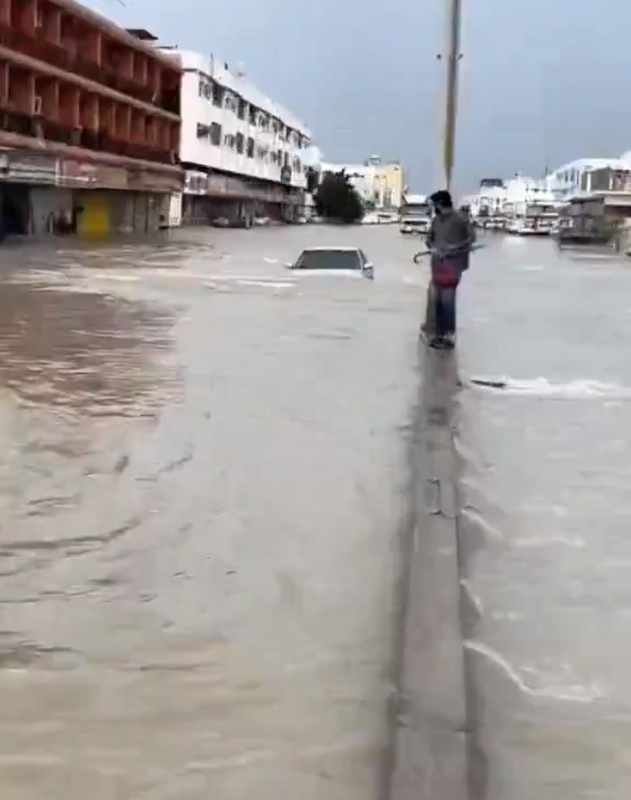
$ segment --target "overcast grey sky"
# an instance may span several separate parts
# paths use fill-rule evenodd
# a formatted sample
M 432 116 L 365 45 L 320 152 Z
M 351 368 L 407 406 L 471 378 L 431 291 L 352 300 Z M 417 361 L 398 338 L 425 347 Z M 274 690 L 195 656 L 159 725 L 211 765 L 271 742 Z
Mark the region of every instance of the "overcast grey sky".
M 422 193 L 431 190 L 439 180 L 444 68 L 435 55 L 445 47 L 446 0 L 126 0 L 126 8 L 116 0 L 87 0 L 87 4 L 123 25 L 149 28 L 166 44 L 220 55 L 231 64 L 243 63 L 249 76 L 270 96 L 290 108 L 308 124 L 328 161 L 362 160 L 372 154 L 401 159 L 409 173 L 411 186 Z M 631 1 L 622 0 L 463 0 L 465 12 L 456 184 L 463 190 L 474 189 L 481 177 L 509 176 L 519 171 L 537 177 L 544 169 L 581 156 L 616 156 L 631 148 L 631 49 L 628 40 L 631 29 Z

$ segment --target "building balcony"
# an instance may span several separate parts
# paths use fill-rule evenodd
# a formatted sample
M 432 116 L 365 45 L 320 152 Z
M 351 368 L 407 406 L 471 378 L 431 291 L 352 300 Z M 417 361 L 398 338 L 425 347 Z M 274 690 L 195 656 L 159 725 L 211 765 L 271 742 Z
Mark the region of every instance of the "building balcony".
M 104 153 L 163 164 L 174 165 L 178 163 L 178 158 L 173 153 L 151 145 L 136 143 L 113 137 L 105 131 L 89 131 L 73 127 L 60 120 L 44 119 L 27 114 L 0 108 L 0 134 L 4 132 L 38 139 L 42 141 L 66 145 Z
M 79 75 L 131 97 L 156 106 L 176 115 L 180 115 L 179 87 L 169 91 L 162 91 L 150 88 L 145 80 L 131 76 L 127 77 L 114 67 L 89 59 L 87 53 L 76 52 L 61 45 L 52 42 L 46 38 L 43 29 L 37 29 L 32 36 L 14 27 L 0 23 L 0 45 L 14 51 L 31 57 L 62 70 Z

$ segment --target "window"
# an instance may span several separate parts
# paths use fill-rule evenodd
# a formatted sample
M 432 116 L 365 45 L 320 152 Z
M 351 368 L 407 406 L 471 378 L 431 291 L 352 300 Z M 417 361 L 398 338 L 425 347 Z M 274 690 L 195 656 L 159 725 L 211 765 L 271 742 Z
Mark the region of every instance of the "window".
M 224 98 L 225 91 L 223 87 L 213 81 L 212 88 L 212 101 L 214 105 L 218 107 L 222 107 Z
M 207 85 L 205 80 L 200 76 L 199 80 L 198 89 L 198 93 L 199 97 L 203 97 L 204 95 L 204 90 L 206 85 Z
M 255 144 L 253 137 L 248 137 L 246 147 L 246 153 L 248 158 L 254 158 Z
M 220 124 L 213 122 L 210 126 L 210 138 L 211 144 L 218 147 L 221 143 L 222 133 L 222 129 Z
M 201 123 L 197 123 L 197 138 L 205 138 L 209 137 L 210 133 L 210 126 Z
M 238 108 L 237 115 L 239 119 L 244 120 L 246 116 L 247 104 L 243 98 L 239 98 L 238 103 Z
M 261 130 L 266 131 L 268 131 L 270 126 L 270 120 L 268 116 L 262 113 L 261 112 L 259 119 Z
M 234 135 L 232 134 L 227 134 L 224 138 L 224 142 L 225 146 L 231 149 L 235 149 L 236 139 Z
M 255 106 L 251 105 L 249 107 L 249 122 L 252 126 L 257 124 L 257 114 L 258 110 Z
M 242 133 L 238 132 L 235 138 L 235 142 L 237 153 L 242 154 L 244 153 L 245 140 Z

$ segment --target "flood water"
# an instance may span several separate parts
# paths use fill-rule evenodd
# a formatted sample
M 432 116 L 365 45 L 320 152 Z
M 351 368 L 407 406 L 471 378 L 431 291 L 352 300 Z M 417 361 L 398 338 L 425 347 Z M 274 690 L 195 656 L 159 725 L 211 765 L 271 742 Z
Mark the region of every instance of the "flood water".
M 308 226 L 279 230 L 182 232 L 170 239 L 100 249 L 32 247 L 0 250 L 0 504 L 0 778 L 3 800 L 279 800 L 382 800 L 388 742 L 388 700 L 392 691 L 402 521 L 409 502 L 408 444 L 419 391 L 418 324 L 426 276 L 409 262 L 415 246 L 391 228 L 342 230 Z M 460 466 L 460 538 L 473 800 L 626 800 L 631 757 L 631 683 L 626 676 L 631 637 L 631 501 L 631 369 L 626 352 L 631 324 L 631 266 L 615 258 L 557 253 L 550 242 L 497 238 L 476 255 L 462 291 L 455 442 Z M 376 265 L 375 282 L 336 276 L 297 276 L 283 267 L 303 246 L 359 243 Z
M 407 505 L 407 433 L 419 390 L 417 333 L 422 277 L 408 260 L 415 248 L 393 229 L 346 231 L 301 227 L 281 230 L 183 232 L 168 240 L 100 249 L 84 247 L 3 249 L 0 253 L 0 421 L 3 443 L 0 459 L 0 780 L 3 800 L 246 800 L 310 799 L 369 800 L 380 796 L 387 739 L 387 701 L 391 692 L 397 580 L 400 572 L 399 527 Z M 336 276 L 297 277 L 282 266 L 307 245 L 356 244 L 358 238 L 378 270 L 375 282 Z
M 579 798 L 627 799 L 631 772 L 631 684 L 628 667 L 631 651 L 631 360 L 626 356 L 631 335 L 631 262 L 595 254 L 558 254 L 551 242 L 497 239 L 479 253 L 463 296 L 459 365 L 464 387 L 458 397 L 459 417 L 456 442 L 461 463 L 460 541 L 466 609 L 464 627 L 474 751 L 473 768 L 474 800 L 575 800 Z M 471 383 L 478 378 L 492 386 Z

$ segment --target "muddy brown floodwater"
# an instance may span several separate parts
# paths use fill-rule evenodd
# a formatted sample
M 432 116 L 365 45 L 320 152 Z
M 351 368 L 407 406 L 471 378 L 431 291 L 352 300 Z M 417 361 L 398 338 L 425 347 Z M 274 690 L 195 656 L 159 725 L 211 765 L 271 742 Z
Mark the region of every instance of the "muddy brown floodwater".
M 242 800 L 296 797 L 302 800 L 369 800 L 380 796 L 387 728 L 399 558 L 399 529 L 407 504 L 407 437 L 417 395 L 417 330 L 422 277 L 409 261 L 414 248 L 393 229 L 344 231 L 303 227 L 252 231 L 197 231 L 158 241 L 100 249 L 87 247 L 4 249 L 0 254 L 0 421 L 3 445 L 0 457 L 0 779 L 3 800 Z M 376 281 L 290 275 L 283 267 L 304 245 L 359 241 L 376 265 Z

